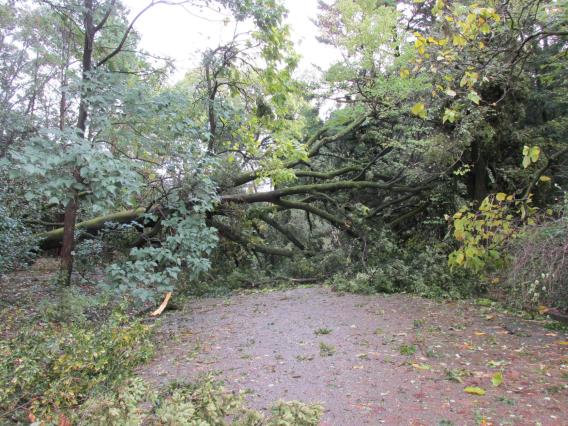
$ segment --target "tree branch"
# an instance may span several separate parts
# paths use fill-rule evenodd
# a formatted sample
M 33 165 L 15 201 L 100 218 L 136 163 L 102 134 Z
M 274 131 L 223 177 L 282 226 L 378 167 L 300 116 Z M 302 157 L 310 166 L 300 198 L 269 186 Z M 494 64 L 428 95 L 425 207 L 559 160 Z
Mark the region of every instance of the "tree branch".
M 262 245 L 253 243 L 243 236 L 236 232 L 228 226 L 218 221 L 212 220 L 211 225 L 219 230 L 221 236 L 226 238 L 234 242 L 242 245 L 248 249 L 266 254 L 287 257 L 293 257 L 294 253 L 293 251 L 281 248 Z

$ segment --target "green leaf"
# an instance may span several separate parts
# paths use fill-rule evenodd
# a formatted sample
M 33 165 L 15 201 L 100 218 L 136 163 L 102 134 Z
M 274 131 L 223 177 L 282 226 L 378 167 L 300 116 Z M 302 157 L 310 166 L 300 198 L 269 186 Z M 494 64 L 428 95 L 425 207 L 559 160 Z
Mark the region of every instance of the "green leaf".
M 446 108 L 442 119 L 443 123 L 444 123 L 447 121 L 451 123 L 453 123 L 456 121 L 457 115 L 458 113 L 454 110 Z
M 482 396 L 486 394 L 486 392 L 483 388 L 474 386 L 469 386 L 463 389 L 465 393 Z
M 467 98 L 477 105 L 479 105 L 481 98 L 475 91 L 470 91 L 467 96 Z
M 503 381 L 503 375 L 501 371 L 494 373 L 491 379 L 491 381 L 494 387 L 497 387 L 501 385 Z
M 453 90 L 451 88 L 447 88 L 445 91 L 446 94 L 451 97 L 455 97 L 457 93 Z

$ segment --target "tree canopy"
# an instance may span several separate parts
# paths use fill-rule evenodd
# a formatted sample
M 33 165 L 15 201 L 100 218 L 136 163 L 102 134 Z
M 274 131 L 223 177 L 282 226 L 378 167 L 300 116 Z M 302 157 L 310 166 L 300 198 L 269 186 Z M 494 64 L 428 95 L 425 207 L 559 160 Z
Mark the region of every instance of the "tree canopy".
M 0 155 L 4 216 L 20 221 L 43 250 L 60 249 L 63 283 L 71 281 L 76 243 L 114 233 L 123 245 L 121 259 L 106 265 L 106 285 L 146 298 L 172 290 L 181 277 L 195 281 L 235 265 L 262 268 L 279 268 L 300 261 L 318 265 L 323 255 L 341 249 L 356 268 L 378 268 L 386 238 L 400 249 L 424 241 L 448 258 L 451 268 L 495 271 L 503 260 L 502 247 L 525 227 L 561 216 L 566 155 L 566 74 L 567 6 L 565 1 L 480 1 L 476 2 L 340 0 L 320 3 L 320 41 L 334 47 L 343 58 L 324 71 L 318 84 L 297 79 L 295 71 L 299 58 L 291 43 L 284 4 L 276 1 L 149 1 L 131 21 L 119 0 L 47 1 L 30 7 L 9 1 L 1 4 L 2 93 Z M 247 21 L 253 29 L 203 53 L 199 66 L 173 85 L 168 79 L 171 63 L 139 48 L 136 20 L 157 4 L 224 8 L 238 21 Z M 329 115 L 320 111 L 322 105 L 332 106 Z

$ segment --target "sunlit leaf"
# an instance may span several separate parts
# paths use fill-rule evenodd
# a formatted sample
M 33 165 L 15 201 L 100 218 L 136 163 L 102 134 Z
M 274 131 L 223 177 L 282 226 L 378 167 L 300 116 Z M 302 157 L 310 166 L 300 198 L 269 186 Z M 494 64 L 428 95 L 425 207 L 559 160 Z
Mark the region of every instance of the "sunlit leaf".
M 423 119 L 427 118 L 427 114 L 424 103 L 416 103 L 412 108 L 411 110 L 412 114 L 413 114 Z
M 503 375 L 501 371 L 494 373 L 492 376 L 491 381 L 494 387 L 497 387 L 501 385 L 503 381 Z
M 482 396 L 486 394 L 486 392 L 483 388 L 474 386 L 469 386 L 465 388 L 464 387 L 464 392 L 471 394 Z

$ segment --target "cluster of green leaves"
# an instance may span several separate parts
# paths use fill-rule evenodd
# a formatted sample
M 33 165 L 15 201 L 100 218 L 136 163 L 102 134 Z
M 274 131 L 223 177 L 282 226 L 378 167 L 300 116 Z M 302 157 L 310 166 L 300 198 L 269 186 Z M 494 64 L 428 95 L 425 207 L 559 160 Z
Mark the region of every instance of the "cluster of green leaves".
M 464 59 L 474 57 L 481 61 L 486 55 L 492 54 L 485 44 L 500 31 L 499 25 L 501 18 L 491 1 L 487 1 L 468 4 L 454 2 L 436 1 L 432 11 L 434 21 L 438 23 L 438 27 L 428 28 L 425 33 L 414 32 L 415 40 L 414 45 L 416 56 L 412 73 L 431 73 L 434 77 L 430 80 L 432 103 L 438 104 L 437 98 L 442 97 L 446 100 L 441 122 L 455 123 L 469 108 L 470 104 L 480 105 L 482 98 L 477 89 L 483 83 L 489 81 L 489 77 L 481 74 L 485 70 L 474 65 L 463 66 Z M 412 107 L 411 113 L 425 120 L 428 115 L 427 108 L 424 102 L 419 102 Z M 401 76 L 408 77 L 412 72 L 404 67 L 401 71 Z
M 172 216 L 162 222 L 167 235 L 161 247 L 151 247 L 133 248 L 130 252 L 129 259 L 123 262 L 111 264 L 106 270 L 109 283 L 119 292 L 127 292 L 143 301 L 159 296 L 166 292 L 172 291 L 183 268 L 190 273 L 184 277 L 190 280 L 197 279 L 210 268 L 209 256 L 216 245 L 218 239 L 216 231 L 212 228 L 206 226 L 204 221 L 200 214 L 187 212 L 186 217 Z
M 0 274 L 6 272 L 19 268 L 24 266 L 33 260 L 37 251 L 36 242 L 31 231 L 22 221 L 17 218 L 12 218 L 8 210 L 0 204 Z
M 193 426 L 204 425 L 275 426 L 314 426 L 318 424 L 324 409 L 318 404 L 306 404 L 296 401 L 279 401 L 272 406 L 271 415 L 267 417 L 260 412 L 246 407 L 244 393 L 229 392 L 217 381 L 209 375 L 194 383 L 175 382 L 163 389 L 157 391 L 141 379 L 132 379 L 123 383 L 113 391 L 91 398 L 78 410 L 71 415 L 70 419 L 88 425 L 160 425 L 169 424 Z
M 130 321 L 124 313 L 116 310 L 106 322 L 89 325 L 85 323 L 51 323 L 25 327 L 16 335 L 0 341 L 0 355 L 3 361 L 1 365 L 0 406 L 2 417 L 16 421 L 24 421 L 29 412 L 48 422 L 57 417 L 59 412 L 76 406 L 82 403 L 95 392 L 106 388 L 124 380 L 132 373 L 132 368 L 149 359 L 152 353 L 151 334 L 151 327 L 138 321 Z
M 499 193 L 485 198 L 477 210 L 472 210 L 466 206 L 453 215 L 452 222 L 454 238 L 461 243 L 460 247 L 449 255 L 448 261 L 450 265 L 468 268 L 478 272 L 486 268 L 490 269 L 502 267 L 507 255 L 500 250 L 508 240 L 518 235 L 520 226 L 524 223 L 531 225 L 535 223 L 534 217 L 537 209 L 530 206 L 531 199 L 523 200 L 516 200 L 514 196 L 503 193 Z
M 461 270 L 451 271 L 446 265 L 447 249 L 440 245 L 427 245 L 410 241 L 405 244 L 398 240 L 392 233 L 383 232 L 374 234 L 374 244 L 369 250 L 368 259 L 364 268 L 356 261 L 348 271 L 337 273 L 330 279 L 330 284 L 335 290 L 367 294 L 371 294 L 379 292 L 412 292 L 426 297 L 445 298 L 457 298 L 469 296 L 479 293 L 482 289 L 479 282 L 466 271 Z

